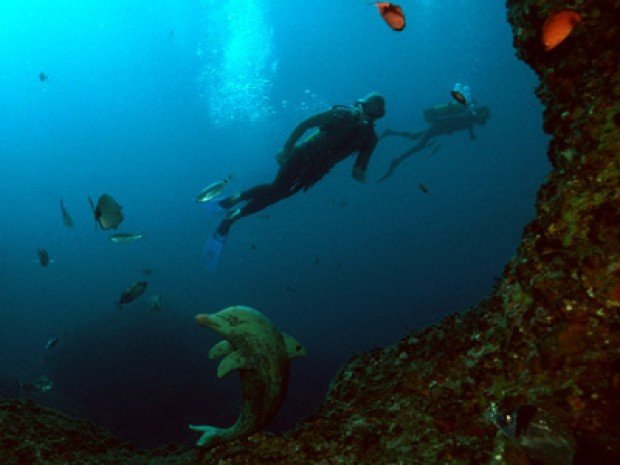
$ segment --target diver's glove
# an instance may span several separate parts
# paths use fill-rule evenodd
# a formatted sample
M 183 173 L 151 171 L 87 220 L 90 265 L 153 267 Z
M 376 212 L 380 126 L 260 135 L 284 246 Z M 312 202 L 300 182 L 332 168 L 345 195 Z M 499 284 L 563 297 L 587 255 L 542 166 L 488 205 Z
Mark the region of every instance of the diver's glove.
M 276 159 L 279 164 L 282 165 L 289 160 L 291 155 L 291 151 L 290 150 L 286 150 L 286 148 L 282 148 L 276 155 Z

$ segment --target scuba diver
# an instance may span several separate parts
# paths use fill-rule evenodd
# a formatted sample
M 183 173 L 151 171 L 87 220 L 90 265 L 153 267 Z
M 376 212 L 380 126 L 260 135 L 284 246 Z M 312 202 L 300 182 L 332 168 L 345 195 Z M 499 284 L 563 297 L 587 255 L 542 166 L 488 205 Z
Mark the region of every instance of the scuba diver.
M 275 157 L 280 166 L 273 182 L 256 186 L 220 200 L 214 199 L 206 203 L 210 210 L 216 212 L 226 212 L 226 216 L 220 223 L 215 232 L 206 243 L 203 256 L 203 264 L 210 272 L 215 271 L 219 257 L 226 241 L 231 226 L 239 219 L 262 210 L 268 206 L 294 194 L 301 190 L 307 190 L 322 178 L 339 162 L 354 153 L 358 153 L 353 168 L 352 177 L 358 181 L 363 183 L 367 166 L 378 140 L 374 127 L 374 122 L 385 115 L 385 98 L 376 92 L 372 92 L 351 106 L 337 105 L 326 111 L 310 117 L 299 124 L 288 137 L 283 148 Z M 298 140 L 311 128 L 319 129 L 297 146 Z M 242 207 L 233 209 L 239 202 L 246 202 Z
M 391 136 L 403 137 L 419 142 L 411 148 L 392 160 L 386 173 L 377 182 L 381 182 L 392 175 L 398 165 L 413 154 L 421 151 L 430 145 L 437 136 L 453 134 L 453 132 L 467 130 L 471 140 L 475 139 L 474 125 L 485 125 L 491 115 L 490 110 L 487 106 L 479 106 L 472 102 L 466 105 L 455 102 L 451 102 L 425 109 L 423 113 L 425 120 L 430 125 L 427 129 L 416 132 L 398 131 L 386 129 L 379 139 Z

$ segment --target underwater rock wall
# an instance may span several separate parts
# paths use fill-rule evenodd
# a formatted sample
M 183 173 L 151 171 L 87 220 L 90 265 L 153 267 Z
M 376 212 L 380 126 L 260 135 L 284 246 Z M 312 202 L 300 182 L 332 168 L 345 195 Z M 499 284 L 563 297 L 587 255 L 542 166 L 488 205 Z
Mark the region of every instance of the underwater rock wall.
M 620 96 L 618 16 L 620 1 L 613 0 L 508 0 L 508 18 L 513 28 L 516 53 L 538 73 L 542 82 L 536 91 L 545 106 L 544 130 L 554 136 L 547 153 L 554 169 L 538 193 L 536 219 L 527 226 L 515 258 L 505 267 L 504 278 L 487 300 L 462 315 L 457 314 L 420 333 L 407 336 L 392 347 L 373 351 L 353 358 L 336 377 L 325 402 L 313 416 L 285 435 L 260 434 L 212 449 L 200 458 L 204 464 L 292 463 L 297 464 L 527 464 L 526 454 L 498 431 L 493 419 L 497 413 L 525 403 L 543 408 L 571 430 L 577 442 L 576 464 L 619 463 L 620 451 L 620 351 Z M 89 435 L 75 436 L 82 446 L 73 448 L 68 430 L 79 428 L 80 423 L 32 407 L 24 408 L 6 401 L 0 405 L 0 456 L 4 463 L 20 463 L 20 457 L 30 458 L 32 463 L 63 463 L 72 460 L 81 463 L 192 463 L 186 452 L 171 450 L 138 454 L 112 441 L 104 461 L 97 445 L 109 440 L 89 427 Z M 564 43 L 547 53 L 541 45 L 541 27 L 550 13 L 568 8 L 577 11 L 583 19 Z M 64 425 L 45 429 L 42 424 Z

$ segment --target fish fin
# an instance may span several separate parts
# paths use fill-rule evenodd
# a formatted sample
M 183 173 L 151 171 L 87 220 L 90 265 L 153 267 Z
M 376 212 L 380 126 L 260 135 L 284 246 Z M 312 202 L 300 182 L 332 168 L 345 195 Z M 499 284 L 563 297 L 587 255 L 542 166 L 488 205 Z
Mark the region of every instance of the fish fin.
M 97 219 L 96 210 L 96 208 L 93 201 L 91 197 L 89 195 L 88 199 L 93 215 L 93 217 L 95 221 L 95 230 L 98 230 L 98 226 L 101 226 Z
M 231 372 L 235 370 L 248 369 L 253 367 L 253 363 L 249 360 L 242 356 L 238 352 L 234 351 L 224 357 L 218 366 L 217 371 L 217 377 L 221 378 L 225 376 Z
M 231 353 L 233 349 L 232 345 L 228 341 L 224 340 L 213 346 L 208 355 L 211 360 L 216 359 L 227 355 Z

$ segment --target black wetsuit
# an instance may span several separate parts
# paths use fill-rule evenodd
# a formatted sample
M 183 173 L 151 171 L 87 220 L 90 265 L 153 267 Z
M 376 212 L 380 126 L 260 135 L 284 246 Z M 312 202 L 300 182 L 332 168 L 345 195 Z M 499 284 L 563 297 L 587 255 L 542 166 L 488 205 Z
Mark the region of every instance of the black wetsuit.
M 374 130 L 373 122 L 361 116 L 354 107 L 336 106 L 326 112 L 310 118 L 295 129 L 302 133 L 309 128 L 317 127 L 318 131 L 302 143 L 293 147 L 282 164 L 273 182 L 253 187 L 236 196 L 230 197 L 219 202 L 223 207 L 228 208 L 239 202 L 247 202 L 231 219 L 230 215 L 219 224 L 218 232 L 225 235 L 233 222 L 240 218 L 257 212 L 272 204 L 301 190 L 307 190 L 329 172 L 336 164 L 355 152 L 359 152 L 354 165 L 354 172 L 364 173 L 378 139 Z

